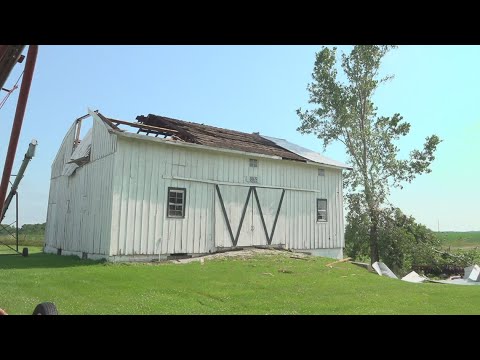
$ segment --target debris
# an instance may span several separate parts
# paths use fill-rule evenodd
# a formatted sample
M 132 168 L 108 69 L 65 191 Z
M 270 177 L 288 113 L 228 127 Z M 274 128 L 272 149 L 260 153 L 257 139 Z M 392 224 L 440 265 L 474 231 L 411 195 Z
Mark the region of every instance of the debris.
M 414 271 L 412 271 L 401 279 L 401 280 L 414 283 L 421 283 L 427 280 L 428 279 L 420 275 Z
M 475 265 L 467 267 L 464 270 L 464 279 L 467 279 L 475 282 L 479 282 L 480 280 L 480 268 L 479 266 L 475 264 Z
M 477 264 L 464 268 L 464 274 L 463 278 L 459 276 L 452 276 L 447 280 L 434 280 L 428 279 L 427 281 L 435 283 L 449 284 L 460 285 L 480 285 L 480 268 Z
M 305 257 L 294 256 L 290 256 L 290 258 L 295 259 L 305 260 L 305 261 L 309 259 Z
M 274 275 L 272 273 L 266 272 L 261 274 L 264 275 L 268 275 L 273 277 Z
M 200 260 L 200 264 L 203 265 L 204 265 L 204 258 L 201 258 Z
M 480 282 L 471 281 L 471 280 L 467 279 L 463 279 L 443 280 L 436 280 L 428 279 L 427 282 L 436 283 L 446 284 L 461 285 L 480 285 Z
M 372 264 L 373 269 L 381 276 L 386 276 L 391 278 L 398 279 L 398 277 L 389 269 L 387 265 L 386 265 L 382 262 L 376 262 Z
M 462 276 L 457 275 L 455 276 L 451 276 L 446 280 L 451 280 L 462 279 Z
M 329 267 L 333 267 L 331 266 L 338 263 L 346 262 L 352 259 L 349 257 L 348 257 L 340 260 L 338 260 L 336 261 L 325 265 L 325 266 Z
M 369 271 L 374 271 L 371 265 L 367 263 L 358 262 L 354 261 L 351 261 L 350 263 L 364 268 L 368 270 Z
M 285 273 L 293 273 L 293 271 L 286 269 L 279 269 L 278 272 Z

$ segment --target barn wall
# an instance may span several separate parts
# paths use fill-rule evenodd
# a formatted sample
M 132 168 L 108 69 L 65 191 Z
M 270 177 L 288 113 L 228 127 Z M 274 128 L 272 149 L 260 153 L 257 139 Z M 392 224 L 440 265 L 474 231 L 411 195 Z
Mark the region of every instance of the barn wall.
M 93 114 L 93 121 L 94 123 L 92 136 L 91 161 L 97 160 L 114 153 L 116 151 L 117 135 L 109 133 L 110 127 L 103 122 L 96 114 Z
M 53 179 L 57 177 L 61 176 L 64 166 L 69 159 L 73 152 L 73 147 L 76 125 L 74 123 L 67 132 L 54 160 L 52 164 L 52 168 L 51 177 Z
M 92 150 L 89 163 L 76 169 L 72 176 L 61 176 L 62 169 L 69 160 L 73 146 L 74 126 L 69 130 L 53 164 L 47 214 L 46 239 L 46 251 L 55 252 L 59 248 L 65 253 L 108 254 L 110 243 L 112 193 L 114 154 L 116 136 L 109 134 L 103 122 L 94 120 Z
M 238 228 L 249 187 L 255 185 L 262 205 L 267 231 L 271 232 L 282 189 L 286 189 L 272 244 L 281 244 L 294 249 L 312 249 L 321 248 L 338 249 L 343 247 L 343 215 L 341 170 L 325 168 L 325 177 L 318 176 L 318 167 L 292 161 L 281 160 L 178 146 L 159 141 L 119 136 L 115 158 L 112 213 L 112 225 L 110 255 L 160 254 L 175 253 L 204 253 L 219 247 L 231 247 L 232 243 L 222 212 L 215 185 L 219 185 L 234 234 Z M 248 203 L 238 245 L 266 244 L 265 231 L 258 215 L 258 207 L 252 193 Z M 166 199 L 168 187 L 186 187 L 186 219 L 171 219 L 166 217 Z M 316 223 L 316 198 L 326 198 L 328 202 L 328 222 Z M 258 168 L 249 167 L 249 158 L 257 158 Z M 259 183 L 250 183 L 250 177 L 256 177 Z

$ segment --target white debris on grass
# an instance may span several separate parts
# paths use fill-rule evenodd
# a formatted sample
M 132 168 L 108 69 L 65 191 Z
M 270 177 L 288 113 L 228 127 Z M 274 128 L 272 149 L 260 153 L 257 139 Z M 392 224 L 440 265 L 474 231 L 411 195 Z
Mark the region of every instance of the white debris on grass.
M 464 270 L 465 274 L 464 277 L 465 281 L 467 279 L 475 282 L 479 282 L 480 280 L 480 268 L 479 266 L 475 264 L 475 265 L 467 267 Z
M 391 278 L 398 279 L 398 277 L 389 269 L 387 265 L 386 265 L 382 262 L 376 262 L 372 264 L 373 269 L 381 276 L 386 276 Z
M 414 283 L 421 283 L 427 280 L 427 278 L 420 275 L 414 271 L 412 271 L 401 279 L 401 280 Z

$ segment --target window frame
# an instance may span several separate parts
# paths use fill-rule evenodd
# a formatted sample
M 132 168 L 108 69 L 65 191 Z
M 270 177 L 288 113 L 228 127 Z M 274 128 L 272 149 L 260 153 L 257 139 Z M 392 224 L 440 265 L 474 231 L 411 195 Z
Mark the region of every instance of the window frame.
M 316 221 L 322 223 L 328 222 L 328 200 L 324 198 L 317 198 L 316 201 Z M 320 201 L 325 201 L 325 209 L 320 209 L 319 207 Z M 319 212 L 324 212 L 325 215 L 325 219 L 319 219 Z
M 325 169 L 323 168 L 318 168 L 318 176 L 323 177 L 325 177 Z
M 258 159 L 249 158 L 249 167 L 254 168 L 258 168 Z
M 186 204 L 186 188 L 172 187 L 168 187 L 167 192 L 167 218 L 176 219 L 183 219 L 185 218 L 186 208 L 185 210 Z M 183 192 L 182 210 L 182 214 L 181 216 L 173 215 L 170 214 L 170 193 L 172 190 L 178 192 Z M 179 205 L 177 204 L 171 204 L 177 206 Z M 174 211 L 179 211 L 177 210 L 171 210 Z

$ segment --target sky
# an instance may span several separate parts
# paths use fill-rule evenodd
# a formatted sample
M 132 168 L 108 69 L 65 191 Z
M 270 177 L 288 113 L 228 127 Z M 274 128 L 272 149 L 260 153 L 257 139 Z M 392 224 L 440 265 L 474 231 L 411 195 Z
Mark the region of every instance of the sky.
M 303 135 L 296 131 L 300 123 L 295 109 L 308 107 L 307 85 L 310 81 L 316 54 L 322 45 L 299 46 L 60 46 L 41 45 L 13 170 L 15 175 L 32 138 L 38 141 L 36 156 L 30 163 L 19 189 L 20 212 L 19 224 L 46 222 L 51 165 L 66 132 L 75 119 L 87 113 L 87 108 L 97 109 L 106 116 L 131 121 L 138 115 L 156 114 L 250 133 L 254 132 L 285 139 L 343 162 L 347 160 L 342 144 L 333 144 L 323 151 L 322 142 L 313 135 Z M 438 148 L 431 173 L 420 176 L 401 190 L 393 189 L 389 201 L 434 231 L 459 231 L 480 230 L 480 100 L 480 46 L 418 46 L 401 46 L 387 54 L 382 64 L 382 73 L 395 75 L 393 80 L 381 86 L 373 96 L 379 115 L 389 116 L 398 111 L 411 125 L 410 134 L 400 142 L 401 156 L 407 156 L 413 148 L 421 148 L 426 136 L 437 134 L 443 141 Z M 17 89 L 0 111 L 0 170 L 3 166 L 18 95 Z M 4 87 L 11 88 L 23 69 L 24 63 L 16 65 Z M 15 214 L 13 205 L 9 210 L 4 223 L 14 222 Z M 339 51 L 349 52 L 351 46 L 339 46 Z M 7 94 L 1 91 L 0 100 Z

